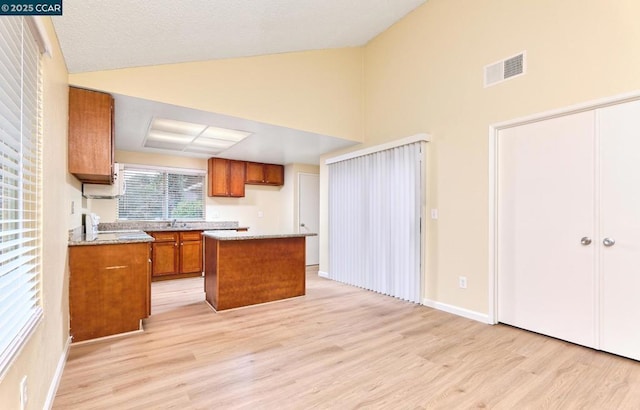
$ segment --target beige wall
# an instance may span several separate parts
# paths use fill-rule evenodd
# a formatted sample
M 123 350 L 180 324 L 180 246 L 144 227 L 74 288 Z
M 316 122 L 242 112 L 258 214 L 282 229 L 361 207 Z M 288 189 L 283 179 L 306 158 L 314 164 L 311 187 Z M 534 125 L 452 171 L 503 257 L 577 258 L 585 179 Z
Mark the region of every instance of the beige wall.
M 517 1 L 430 0 L 365 46 L 365 141 L 369 145 L 422 132 L 430 133 L 428 178 L 430 183 L 430 208 L 439 208 L 439 217 L 431 234 L 428 249 L 427 298 L 481 313 L 488 313 L 488 186 L 488 131 L 491 124 L 547 110 L 639 89 L 640 85 L 640 25 L 636 22 L 640 12 L 640 3 L 632 0 L 610 2 L 602 0 L 539 0 Z M 483 88 L 483 66 L 526 50 L 528 66 L 526 75 L 489 88 Z M 468 290 L 458 289 L 458 276 L 468 276 Z M 320 269 L 327 268 L 326 252 Z
M 249 185 L 245 185 L 245 198 L 206 197 L 206 221 L 238 221 L 241 226 L 249 226 L 252 231 L 272 232 L 279 231 L 295 231 L 295 224 L 297 205 L 297 172 L 309 172 L 318 173 L 318 167 L 300 164 L 290 164 L 285 166 L 285 185 L 281 187 Z M 124 163 L 207 170 L 207 159 L 192 158 L 122 151 L 116 151 L 116 162 Z M 117 213 L 117 199 L 87 199 L 87 205 L 88 211 L 96 213 L 101 216 L 101 222 L 112 222 L 116 220 Z
M 362 64 L 363 56 L 361 47 L 312 51 L 243 58 L 156 66 L 73 74 L 69 76 L 70 84 L 192 108 L 358 141 L 362 141 Z
M 50 20 L 46 19 L 45 24 L 54 48 L 52 58 L 43 57 L 44 129 L 43 156 L 44 186 L 43 257 L 42 297 L 44 312 L 44 318 L 6 375 L 0 382 L 0 407 L 8 409 L 19 409 L 19 383 L 23 376 L 27 376 L 29 409 L 42 409 L 58 363 L 64 353 L 69 333 L 67 249 L 68 229 L 80 223 L 80 213 L 78 207 L 75 214 L 71 215 L 71 201 L 76 201 L 76 206 L 81 206 L 79 182 L 67 172 L 67 108 L 68 104 L 67 73 Z

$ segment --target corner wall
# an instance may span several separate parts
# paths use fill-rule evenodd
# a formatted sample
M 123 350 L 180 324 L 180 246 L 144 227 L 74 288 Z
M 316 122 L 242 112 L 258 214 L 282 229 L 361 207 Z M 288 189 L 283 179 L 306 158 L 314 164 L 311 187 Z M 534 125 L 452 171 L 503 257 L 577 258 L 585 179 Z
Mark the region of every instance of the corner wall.
M 430 133 L 428 175 L 430 195 L 428 207 L 440 210 L 427 250 L 429 267 L 426 279 L 426 297 L 430 300 L 484 314 L 489 310 L 488 234 L 489 230 L 488 187 L 488 131 L 491 124 L 574 104 L 640 89 L 640 25 L 636 22 L 640 12 L 640 3 L 630 0 L 611 2 L 596 0 L 542 0 L 516 1 L 430 0 L 365 46 L 365 144 L 372 145 L 422 132 Z M 528 70 L 525 75 L 488 88 L 483 88 L 483 67 L 526 50 Z M 458 276 L 468 277 L 468 289 L 458 289 Z M 327 269 L 326 251 L 322 260 L 321 270 Z

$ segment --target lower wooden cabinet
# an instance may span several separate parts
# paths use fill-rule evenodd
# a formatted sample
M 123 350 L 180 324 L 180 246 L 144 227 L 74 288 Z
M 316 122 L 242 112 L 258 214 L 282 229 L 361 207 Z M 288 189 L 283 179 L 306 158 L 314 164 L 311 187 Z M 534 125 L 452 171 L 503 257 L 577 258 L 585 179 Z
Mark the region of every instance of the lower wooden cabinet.
M 129 243 L 98 245 L 75 246 L 69 247 L 69 263 L 70 271 L 69 288 L 70 332 L 73 338 L 73 342 L 77 342 L 141 329 L 140 321 L 150 315 L 150 269 L 149 265 L 150 247 L 149 243 Z
M 161 232 L 150 232 L 149 234 L 154 237 L 155 241 L 152 246 L 153 250 L 152 255 L 152 276 L 153 280 L 171 279 L 182 277 L 189 277 L 201 275 L 203 271 L 202 231 L 165 231 Z
M 178 232 L 154 232 L 149 234 L 154 237 L 155 240 L 152 245 L 152 275 L 154 279 L 164 275 L 174 275 L 178 273 L 179 266 L 178 263 L 179 258 L 178 239 Z
M 179 269 L 179 273 L 183 274 L 192 273 L 197 273 L 201 274 L 203 271 L 203 248 L 202 231 L 188 231 L 179 233 Z

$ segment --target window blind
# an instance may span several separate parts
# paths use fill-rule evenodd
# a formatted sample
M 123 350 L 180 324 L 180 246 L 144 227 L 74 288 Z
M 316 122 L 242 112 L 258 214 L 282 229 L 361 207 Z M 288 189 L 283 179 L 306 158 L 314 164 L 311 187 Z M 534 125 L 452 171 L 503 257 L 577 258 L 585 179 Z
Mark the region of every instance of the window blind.
M 204 190 L 205 177 L 204 171 L 196 170 L 191 171 L 156 168 L 147 168 L 124 165 L 124 176 L 126 188 L 125 194 L 118 199 L 118 220 L 152 220 L 159 219 L 204 220 L 205 216 L 204 205 L 205 201 Z
M 41 175 L 41 111 L 40 54 L 26 17 L 5 17 L 0 20 L 0 136 L 0 211 L 2 217 L 0 221 L 0 375 L 4 372 L 20 350 L 42 316 L 40 297 L 41 255 L 41 194 L 42 190 Z
M 329 164 L 329 278 L 342 282 L 413 302 L 419 303 L 422 289 L 421 278 L 421 211 L 424 201 L 421 161 L 424 142 L 417 142 Z

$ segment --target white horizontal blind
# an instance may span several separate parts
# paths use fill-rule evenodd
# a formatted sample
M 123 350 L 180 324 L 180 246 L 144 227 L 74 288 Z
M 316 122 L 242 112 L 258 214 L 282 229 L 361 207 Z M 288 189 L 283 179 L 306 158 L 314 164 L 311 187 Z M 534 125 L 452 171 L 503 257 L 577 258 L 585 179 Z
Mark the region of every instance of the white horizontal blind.
M 40 302 L 41 256 L 41 172 L 41 109 L 40 54 L 25 17 L 3 17 L 0 21 L 0 135 L 0 210 L 2 217 L 0 224 L 0 375 L 6 370 L 42 316 L 42 308 Z
M 125 165 L 124 170 L 124 176 L 126 187 L 125 193 L 118 201 L 118 219 L 123 220 L 185 219 L 194 220 L 204 220 L 205 216 L 204 212 L 205 206 L 204 185 L 205 181 L 204 171 L 195 171 L 191 172 L 157 168 L 142 168 Z
M 421 176 L 422 141 L 334 163 L 328 165 L 329 179 L 329 278 L 406 300 L 419 303 L 421 293 L 421 211 L 423 198 Z

